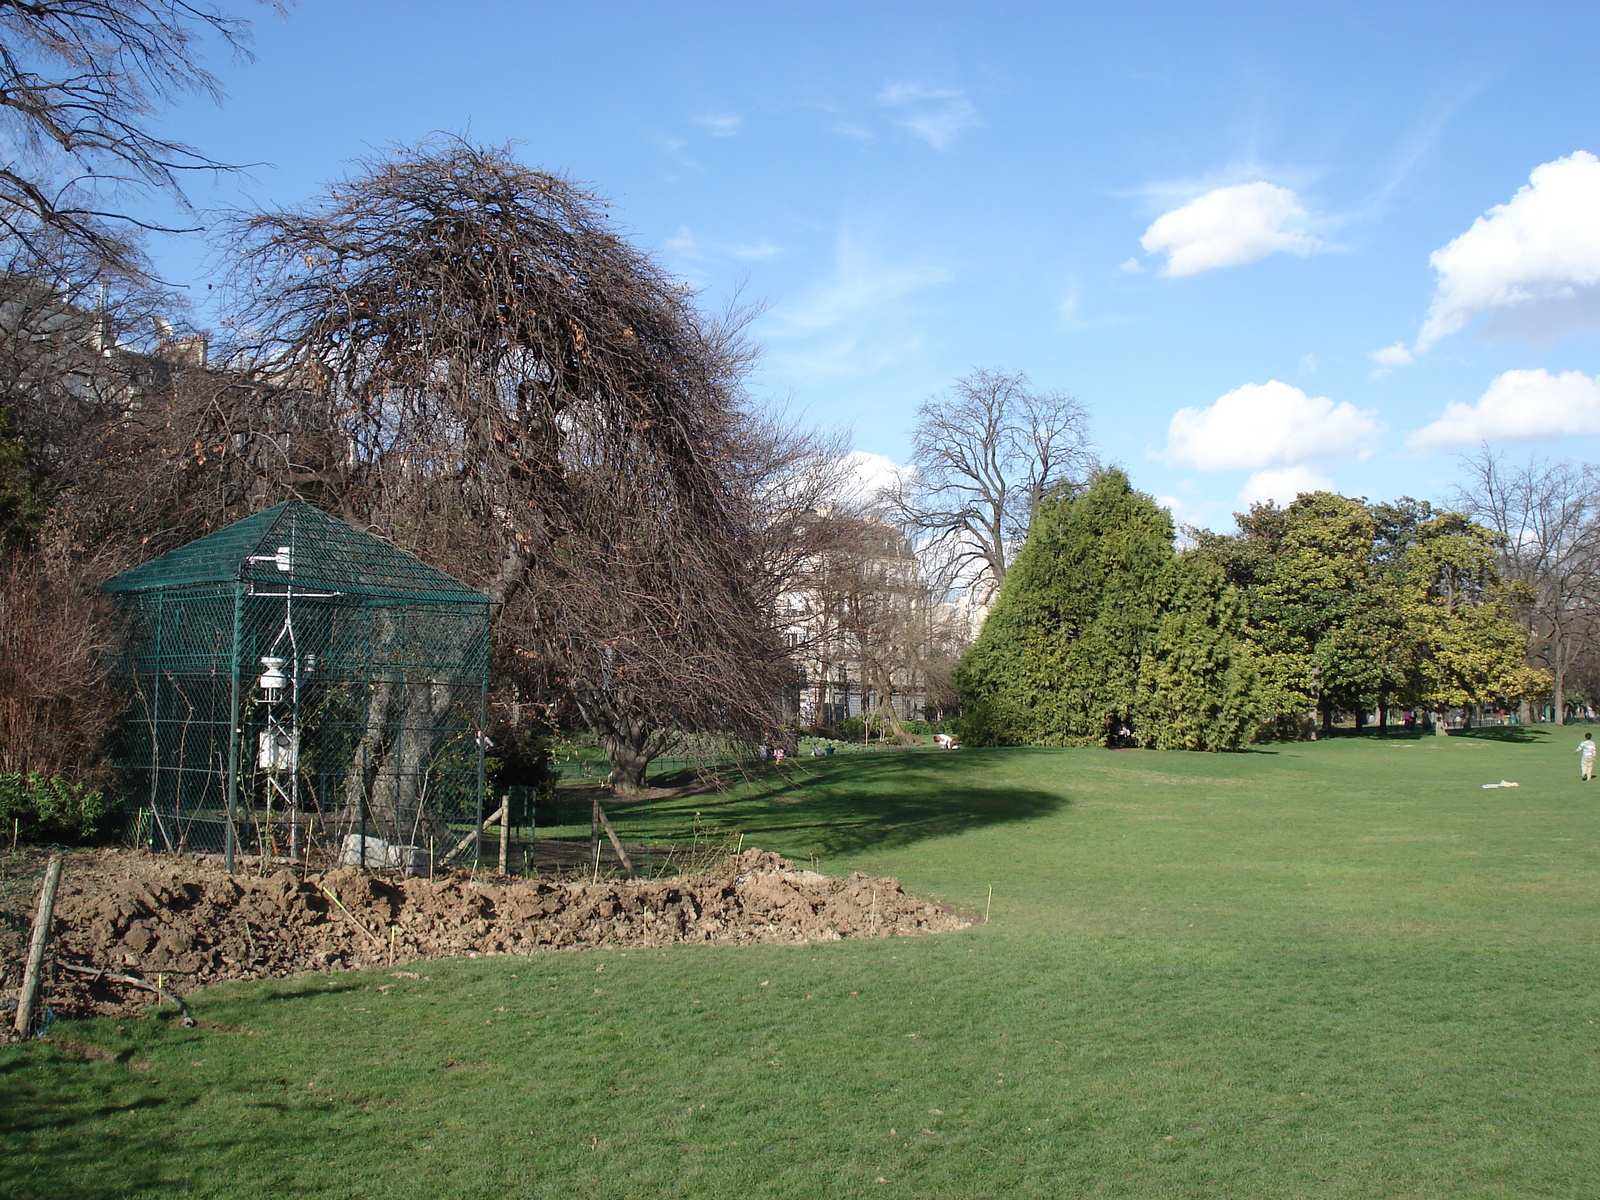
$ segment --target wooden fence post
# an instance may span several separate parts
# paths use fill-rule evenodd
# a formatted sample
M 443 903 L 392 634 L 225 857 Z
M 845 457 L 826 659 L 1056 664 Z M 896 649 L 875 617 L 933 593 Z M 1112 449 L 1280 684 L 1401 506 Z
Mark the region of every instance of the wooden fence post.
M 43 959 L 53 918 L 53 910 L 63 864 L 63 853 L 58 850 L 51 855 L 47 865 L 39 899 L 22 986 L 19 995 L 14 1027 L 19 1036 L 24 1038 L 28 1036 L 37 1002 Z

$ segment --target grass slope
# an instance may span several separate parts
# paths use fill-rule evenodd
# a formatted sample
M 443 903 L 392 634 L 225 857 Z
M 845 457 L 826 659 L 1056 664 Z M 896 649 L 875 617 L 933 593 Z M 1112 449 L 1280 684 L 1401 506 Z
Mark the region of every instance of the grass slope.
M 1344 739 L 1229 756 L 1059 750 L 861 755 L 799 764 L 808 774 L 731 797 L 638 806 L 621 815 L 635 831 L 683 832 L 695 813 L 828 869 L 898 874 L 909 889 L 980 911 L 994 886 L 993 923 L 949 936 L 794 947 L 606 951 L 425 963 L 414 980 L 377 972 L 214 989 L 195 1001 L 203 1020 L 240 1028 L 185 1031 L 172 1022 L 92 1023 L 57 1032 L 119 1059 L 99 1062 L 47 1043 L 0 1049 L 0 1194 L 23 1197 L 1222 1197 L 1570 1197 L 1595 1194 L 1600 1031 L 1594 967 L 1600 905 L 1600 786 L 1576 781 L 1575 732 L 1526 729 L 1491 737 Z M 1517 790 L 1479 790 L 1504 776 Z

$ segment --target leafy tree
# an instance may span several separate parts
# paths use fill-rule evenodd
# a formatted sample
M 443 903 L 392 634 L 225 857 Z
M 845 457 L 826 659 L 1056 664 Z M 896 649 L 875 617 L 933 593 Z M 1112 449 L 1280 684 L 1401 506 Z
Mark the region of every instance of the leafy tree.
M 1511 606 L 1523 587 L 1505 584 L 1499 575 L 1497 537 L 1492 531 L 1456 512 L 1437 513 L 1420 504 L 1405 562 L 1408 590 L 1406 611 L 1417 641 L 1414 700 L 1437 707 L 1457 707 L 1549 691 L 1550 676 L 1526 666 L 1528 636 Z
M 1386 710 L 1392 704 L 1453 706 L 1519 695 L 1539 685 L 1537 679 L 1514 663 L 1520 638 L 1494 560 L 1494 534 L 1457 513 L 1438 513 L 1427 503 L 1408 499 L 1376 505 L 1326 492 L 1303 494 L 1285 508 L 1266 503 L 1238 516 L 1240 534 L 1230 537 L 1202 536 L 1200 552 L 1220 563 L 1247 598 L 1249 633 L 1261 651 L 1265 702 L 1285 733 L 1294 727 L 1294 713 L 1315 709 L 1327 730 L 1336 711 Z
M 1363 619 L 1381 606 L 1369 569 L 1374 531 L 1372 517 L 1361 502 L 1324 491 L 1300 496 L 1284 510 L 1270 504 L 1256 506 L 1239 518 L 1239 540 L 1249 548 L 1240 558 L 1234 581 L 1246 588 L 1255 635 L 1264 652 L 1279 658 L 1279 676 L 1299 675 L 1307 685 L 1306 699 L 1319 710 L 1326 728 L 1336 708 L 1372 685 L 1376 678 L 1372 652 L 1379 643 L 1378 628 Z

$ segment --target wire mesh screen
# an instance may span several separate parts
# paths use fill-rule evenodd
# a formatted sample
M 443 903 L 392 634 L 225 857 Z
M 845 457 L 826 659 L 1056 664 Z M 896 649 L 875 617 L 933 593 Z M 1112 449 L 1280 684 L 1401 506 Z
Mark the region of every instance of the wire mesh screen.
M 159 851 L 204 850 L 298 858 L 321 847 L 372 865 L 412 866 L 419 854 L 450 848 L 482 818 L 482 727 L 488 651 L 488 598 L 451 577 L 309 505 L 292 503 L 261 513 L 117 577 L 108 587 L 126 603 L 132 623 L 121 674 L 132 700 L 118 755 L 126 804 L 137 838 Z

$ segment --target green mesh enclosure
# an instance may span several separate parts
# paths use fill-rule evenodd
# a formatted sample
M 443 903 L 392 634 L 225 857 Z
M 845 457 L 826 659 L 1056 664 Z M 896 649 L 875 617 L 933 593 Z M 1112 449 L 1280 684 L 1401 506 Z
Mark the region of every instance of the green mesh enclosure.
M 136 835 L 156 850 L 259 854 L 296 858 L 323 851 L 373 865 L 412 866 L 431 849 L 442 857 L 468 835 L 483 815 L 482 732 L 486 699 L 489 598 L 399 549 L 303 502 L 290 502 L 257 514 L 117 576 L 105 586 L 128 608 L 132 633 L 118 673 L 132 700 L 117 755 L 126 805 Z

